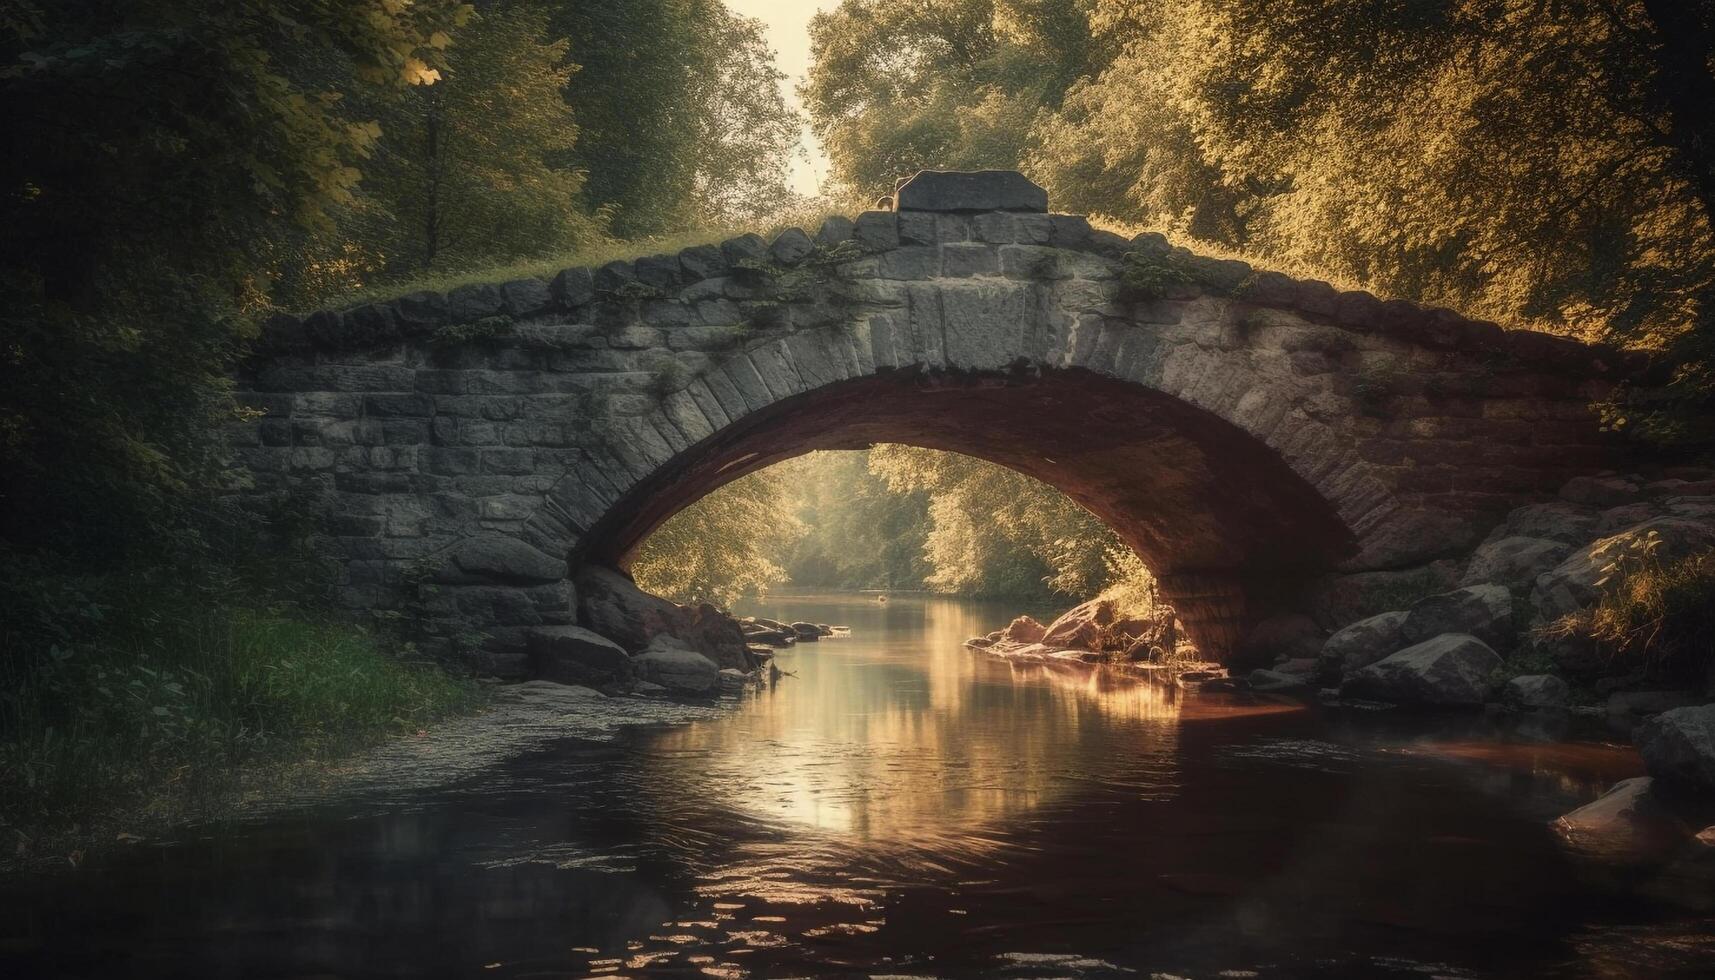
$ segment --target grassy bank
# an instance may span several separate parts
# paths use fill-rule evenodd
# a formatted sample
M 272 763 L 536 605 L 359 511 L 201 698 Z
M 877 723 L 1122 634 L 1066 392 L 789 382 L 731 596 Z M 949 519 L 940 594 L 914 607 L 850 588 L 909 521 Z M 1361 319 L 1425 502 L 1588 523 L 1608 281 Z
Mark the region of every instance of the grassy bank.
M 308 763 L 332 760 L 393 733 L 412 732 L 438 718 L 479 707 L 483 696 L 474 681 L 430 663 L 412 662 L 409 650 L 392 649 L 373 633 L 298 608 L 249 609 L 228 597 L 158 589 L 123 590 L 103 581 L 89 595 L 124 598 L 82 607 L 58 639 L 0 626 L 0 643 L 6 651 L 0 684 L 0 813 L 12 860 L 67 856 L 84 847 L 191 818 L 217 816 L 239 787 Z

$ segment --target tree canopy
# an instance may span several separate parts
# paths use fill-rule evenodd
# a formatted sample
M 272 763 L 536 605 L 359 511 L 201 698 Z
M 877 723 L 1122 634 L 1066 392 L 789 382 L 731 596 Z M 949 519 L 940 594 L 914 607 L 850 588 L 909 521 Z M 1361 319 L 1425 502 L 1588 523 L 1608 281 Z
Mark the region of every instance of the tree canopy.
M 1657 352 L 1673 382 L 1610 405 L 1609 423 L 1667 443 L 1708 443 L 1715 376 L 1715 230 L 1715 1 L 1567 0 L 1550 4 L 1501 0 L 1052 0 L 970 0 L 928 5 L 902 0 L 848 0 L 814 23 L 815 56 L 805 101 L 840 180 L 870 193 L 921 167 L 1020 166 L 1048 187 L 1058 207 L 1150 227 L 1400 296 L 1591 339 L 1611 340 Z

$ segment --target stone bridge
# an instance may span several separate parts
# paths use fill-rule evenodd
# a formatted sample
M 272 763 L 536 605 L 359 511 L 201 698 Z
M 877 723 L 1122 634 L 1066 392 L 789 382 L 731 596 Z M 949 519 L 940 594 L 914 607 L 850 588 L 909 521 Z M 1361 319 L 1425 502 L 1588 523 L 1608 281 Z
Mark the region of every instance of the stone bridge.
M 1046 194 L 1017 173 L 921 174 L 897 188 L 889 209 L 827 220 L 814 236 L 797 229 L 512 282 L 471 286 L 271 322 L 238 390 L 260 417 L 235 429 L 242 492 L 258 505 L 286 496 L 317 500 L 325 519 L 315 547 L 334 567 L 343 604 L 411 617 L 426 642 L 480 650 L 489 670 L 516 672 L 531 628 L 576 621 L 573 573 L 585 561 L 624 566 L 637 544 L 673 512 L 735 477 L 802 452 L 896 442 L 973 454 L 1054 484 L 1110 524 L 1151 565 L 1193 639 L 1207 652 L 1228 655 L 1258 618 L 1310 603 L 1307 590 L 1408 571 L 1469 549 L 1512 507 L 1549 494 L 1570 476 L 1624 464 L 1589 409 L 1630 365 L 1613 352 L 1190 253 L 1151 233 L 1128 238 L 1092 227 L 1085 217 L 1047 213 Z

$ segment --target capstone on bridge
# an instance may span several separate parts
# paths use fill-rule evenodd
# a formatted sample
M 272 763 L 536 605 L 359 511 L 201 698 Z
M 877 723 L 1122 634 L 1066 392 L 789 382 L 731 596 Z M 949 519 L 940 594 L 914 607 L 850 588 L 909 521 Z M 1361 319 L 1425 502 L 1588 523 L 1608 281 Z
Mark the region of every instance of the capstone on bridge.
M 335 567 L 337 600 L 353 608 L 404 614 L 430 643 L 467 646 L 491 671 L 519 673 L 531 629 L 577 621 L 574 573 L 583 562 L 624 566 L 636 546 L 669 515 L 732 478 L 802 452 L 900 442 L 980 456 L 1056 485 L 1112 526 L 1152 567 L 1190 635 L 1207 653 L 1227 654 L 1260 616 L 1305 607 L 1337 620 L 1358 611 L 1319 601 L 1343 582 L 1383 581 L 1472 547 L 1508 509 L 1550 493 L 1570 476 L 1624 463 L 1590 411 L 1629 366 L 1616 352 L 1255 269 L 1243 262 L 1198 256 L 1152 233 L 1124 239 L 1077 216 L 1047 213 L 1046 194 L 1018 173 L 922 174 L 898 187 L 890 209 L 828 219 L 814 236 L 797 229 L 501 284 L 477 285 L 272 322 L 239 382 L 240 400 L 264 414 L 235 428 L 238 486 L 256 504 L 290 495 L 318 500 L 326 518 L 314 546 Z

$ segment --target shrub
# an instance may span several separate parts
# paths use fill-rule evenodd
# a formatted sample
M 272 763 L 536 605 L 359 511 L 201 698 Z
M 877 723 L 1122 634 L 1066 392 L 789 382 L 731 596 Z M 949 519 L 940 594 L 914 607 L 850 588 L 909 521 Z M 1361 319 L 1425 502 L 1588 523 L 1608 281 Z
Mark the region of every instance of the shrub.
M 1593 606 L 1569 615 L 1546 628 L 1559 635 L 1584 634 L 1617 661 L 1624 661 L 1651 675 L 1694 682 L 1702 679 L 1711 666 L 1711 638 L 1715 636 L 1715 550 L 1665 562 L 1658 557 L 1662 539 L 1654 532 L 1634 542 L 1604 569 L 1601 598 Z

